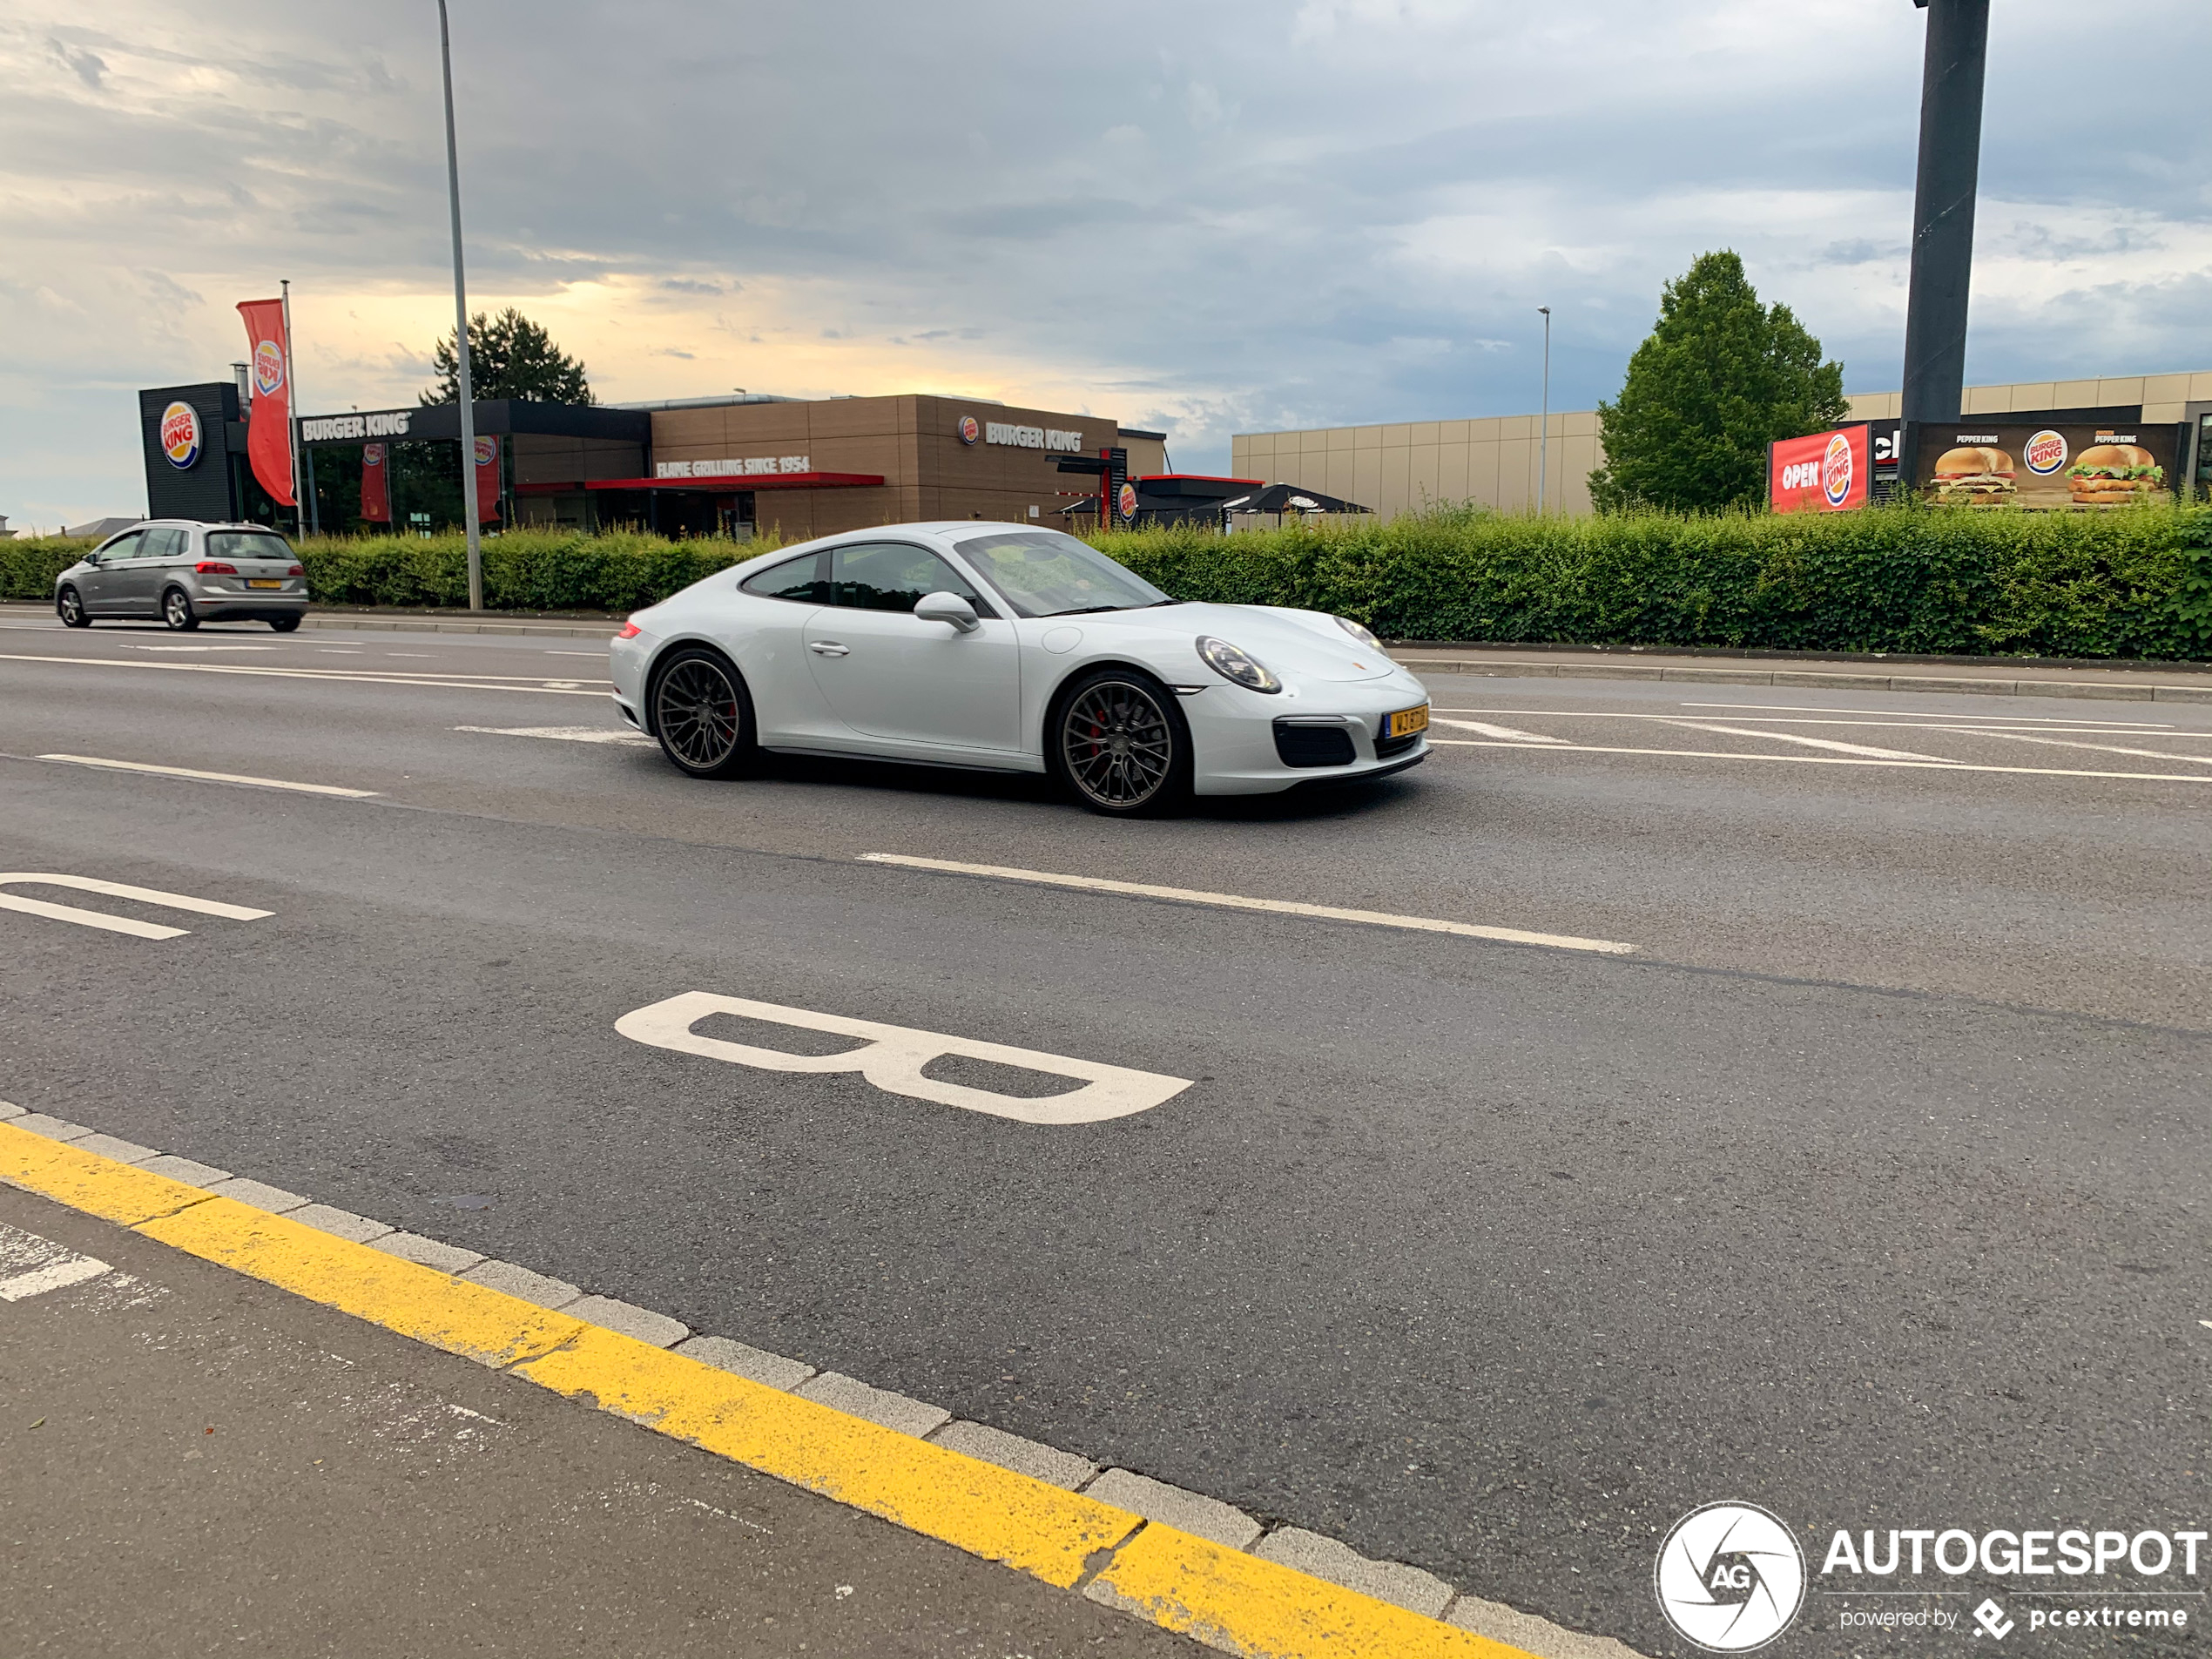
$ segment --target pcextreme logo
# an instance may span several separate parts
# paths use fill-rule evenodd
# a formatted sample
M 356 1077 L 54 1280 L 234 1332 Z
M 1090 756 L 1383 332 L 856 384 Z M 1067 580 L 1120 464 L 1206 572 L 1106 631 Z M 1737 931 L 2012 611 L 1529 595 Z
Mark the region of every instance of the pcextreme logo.
M 1804 1556 L 1789 1527 L 1768 1510 L 1742 1502 L 1715 1502 L 1695 1509 L 1676 1522 L 1662 1543 L 1655 1566 L 1655 1591 L 1662 1613 L 1677 1634 L 1696 1646 L 1712 1652 L 1741 1653 L 1762 1647 L 1781 1635 L 1795 1618 L 1804 1599 L 1807 1574 Z

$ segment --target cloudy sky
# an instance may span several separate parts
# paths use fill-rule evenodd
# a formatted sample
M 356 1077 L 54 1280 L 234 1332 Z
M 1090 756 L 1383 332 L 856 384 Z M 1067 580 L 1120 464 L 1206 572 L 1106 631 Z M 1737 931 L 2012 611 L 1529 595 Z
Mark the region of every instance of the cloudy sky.
M 1140 0 L 1099 9 L 982 0 L 923 7 L 853 0 L 742 6 L 682 0 L 452 0 L 472 304 L 521 306 L 582 357 L 604 401 L 718 393 L 961 392 L 1165 428 L 1179 469 L 1222 470 L 1234 431 L 1532 411 L 1540 395 L 1540 303 L 1554 307 L 1553 407 L 1585 408 L 1615 391 L 1665 280 L 1707 247 L 1740 249 L 1764 295 L 1792 304 L 1862 391 L 1898 383 L 1923 15 L 1906 0 L 1595 0 L 1572 6 L 1480 0 Z M 0 23 L 0 509 L 18 526 L 144 509 L 133 388 L 221 377 L 244 346 L 233 304 L 293 280 L 302 404 L 311 412 L 412 402 L 451 309 L 433 0 L 229 0 L 223 5 L 15 0 Z M 2212 17 L 2203 0 L 2137 0 L 2121 14 L 2054 0 L 1995 0 L 1969 381 L 2212 368 L 2212 126 L 2202 115 Z

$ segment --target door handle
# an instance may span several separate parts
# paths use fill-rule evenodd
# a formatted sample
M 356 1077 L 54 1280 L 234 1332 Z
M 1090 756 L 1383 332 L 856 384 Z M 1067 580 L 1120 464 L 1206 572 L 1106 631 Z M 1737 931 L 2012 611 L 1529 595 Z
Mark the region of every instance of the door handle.
M 808 649 L 817 654 L 827 657 L 842 657 L 849 654 L 849 648 L 843 644 L 833 641 L 809 641 Z

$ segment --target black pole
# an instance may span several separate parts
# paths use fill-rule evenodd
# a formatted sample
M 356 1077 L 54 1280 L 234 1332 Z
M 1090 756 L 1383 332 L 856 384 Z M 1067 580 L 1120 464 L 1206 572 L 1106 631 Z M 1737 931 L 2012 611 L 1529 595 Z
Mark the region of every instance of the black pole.
M 1911 489 L 1915 444 L 1912 422 L 1951 423 L 1960 418 L 1990 0 L 1915 0 L 1928 11 L 1901 413 L 1907 426 L 1902 479 Z

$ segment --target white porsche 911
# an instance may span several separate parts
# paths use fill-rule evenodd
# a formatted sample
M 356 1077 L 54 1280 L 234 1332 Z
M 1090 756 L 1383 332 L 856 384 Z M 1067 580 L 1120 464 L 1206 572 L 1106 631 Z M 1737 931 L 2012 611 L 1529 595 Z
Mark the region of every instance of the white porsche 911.
M 969 521 L 887 526 L 779 550 L 718 573 L 632 617 L 610 647 L 614 697 L 625 719 L 657 739 L 677 768 L 701 779 L 741 775 L 768 751 L 1049 774 L 1094 811 L 1125 816 L 1168 811 L 1190 795 L 1250 794 L 1388 775 L 1426 757 L 1426 691 L 1356 622 L 1291 608 L 1177 602 L 1077 538 L 1034 526 Z

